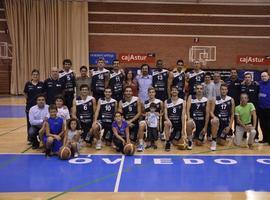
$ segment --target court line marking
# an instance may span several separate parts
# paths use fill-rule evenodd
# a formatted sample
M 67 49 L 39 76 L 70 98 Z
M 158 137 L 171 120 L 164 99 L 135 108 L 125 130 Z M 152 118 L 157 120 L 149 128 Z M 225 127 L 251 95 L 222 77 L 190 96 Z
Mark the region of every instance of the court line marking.
M 0 137 L 8 134 L 13 132 L 13 131 L 17 130 L 26 126 L 27 125 L 23 125 L 21 126 L 16 128 L 8 131 L 0 134 Z
M 228 24 L 204 23 L 168 23 L 150 22 L 131 22 L 127 21 L 123 22 L 111 21 L 89 21 L 88 24 L 96 24 L 115 25 L 133 25 L 158 26 L 188 26 L 211 27 L 213 26 L 218 27 L 239 27 L 243 28 L 241 27 L 265 28 L 270 27 L 270 25 L 264 24 L 256 25 L 258 24 Z
M 56 199 L 56 198 L 61 196 L 70 192 L 73 192 L 81 188 L 92 185 L 93 184 L 107 179 L 112 177 L 113 176 L 117 174 L 118 173 L 113 173 L 107 176 L 103 177 L 102 177 L 86 183 L 79 185 L 68 190 L 62 192 L 47 199 L 50 200 Z M 133 166 L 124 170 L 123 169 L 123 173 L 130 172 L 135 166 Z M 137 167 L 147 167 L 147 164 L 141 164 L 143 165 L 136 166 Z M 221 149 L 224 150 L 230 150 L 233 148 L 228 148 L 226 149 Z M 209 152 L 212 152 L 210 149 Z M 197 154 L 200 152 L 195 153 Z M 205 153 L 205 152 L 206 151 L 202 152 Z M 193 154 L 188 154 L 191 155 Z M 149 164 L 151 163 L 148 164 L 150 166 Z
M 123 168 L 125 157 L 126 156 L 122 155 L 121 161 L 117 177 L 115 185 L 114 192 L 118 192 L 121 179 Z

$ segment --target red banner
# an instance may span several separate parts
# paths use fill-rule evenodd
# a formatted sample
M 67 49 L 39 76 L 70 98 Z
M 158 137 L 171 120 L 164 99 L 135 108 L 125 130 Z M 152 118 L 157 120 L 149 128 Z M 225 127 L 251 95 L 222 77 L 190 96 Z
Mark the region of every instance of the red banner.
M 155 54 L 153 53 L 120 53 L 118 57 L 118 58 L 121 63 L 155 63 Z
M 237 64 L 245 64 L 262 65 L 270 65 L 270 56 L 251 56 L 247 55 L 249 56 L 237 56 Z

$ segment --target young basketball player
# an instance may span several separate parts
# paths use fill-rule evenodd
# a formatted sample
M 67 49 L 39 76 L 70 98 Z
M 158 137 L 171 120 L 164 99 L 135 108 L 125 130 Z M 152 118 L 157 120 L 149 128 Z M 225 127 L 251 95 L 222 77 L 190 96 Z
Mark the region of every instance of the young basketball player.
M 129 126 L 127 122 L 123 119 L 123 116 L 121 112 L 116 112 L 115 115 L 115 120 L 112 124 L 112 130 L 114 135 L 113 136 L 113 142 L 116 147 L 116 151 L 118 152 L 122 152 L 123 154 L 123 151 L 125 144 L 130 143 L 129 134 Z
M 77 119 L 73 118 L 72 118 L 68 121 L 67 126 L 67 128 L 65 138 L 65 143 L 64 141 L 65 146 L 68 146 L 71 150 L 74 157 L 78 157 L 79 153 L 79 150 L 80 146 L 79 141 L 81 133 L 80 127 L 78 122 Z
M 46 146 L 45 156 L 51 156 L 53 152 L 54 153 L 58 153 L 58 152 L 60 148 L 63 144 L 64 132 L 64 128 L 65 130 L 63 119 L 59 117 L 57 117 L 57 108 L 55 104 L 51 104 L 49 107 L 49 112 L 50 116 L 47 121 L 46 126 L 46 133 L 44 136 L 44 143 Z

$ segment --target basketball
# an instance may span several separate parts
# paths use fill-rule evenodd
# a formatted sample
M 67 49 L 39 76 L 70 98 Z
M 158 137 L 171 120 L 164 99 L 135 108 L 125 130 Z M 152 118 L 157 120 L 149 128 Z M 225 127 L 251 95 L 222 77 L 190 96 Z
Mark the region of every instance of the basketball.
M 62 160 L 68 160 L 71 156 L 71 152 L 70 148 L 69 148 L 65 146 L 63 146 L 59 151 L 59 158 Z
M 135 148 L 133 144 L 126 144 L 124 147 L 123 151 L 125 155 L 129 156 L 134 155 L 135 151 Z
M 182 138 L 178 141 L 180 142 L 177 144 L 178 149 L 181 150 L 185 150 L 187 146 L 186 142 L 184 138 Z

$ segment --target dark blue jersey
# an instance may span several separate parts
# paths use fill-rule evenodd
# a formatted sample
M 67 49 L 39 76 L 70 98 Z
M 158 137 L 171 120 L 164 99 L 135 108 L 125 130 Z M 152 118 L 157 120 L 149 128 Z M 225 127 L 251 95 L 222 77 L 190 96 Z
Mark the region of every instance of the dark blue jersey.
M 203 121 L 204 123 L 205 119 L 206 113 L 206 108 L 208 99 L 206 97 L 202 97 L 202 99 L 197 99 L 195 95 L 192 95 L 191 102 L 190 113 L 190 117 L 195 121 Z
M 75 75 L 73 71 L 71 70 L 70 70 L 67 72 L 63 70 L 62 69 L 59 73 L 59 77 L 60 81 L 64 84 L 65 92 L 68 93 L 74 93 L 75 91 L 76 84 L 75 79 Z
M 101 70 L 95 69 L 97 70 L 92 70 L 92 83 L 91 87 L 93 93 L 95 94 L 99 94 L 103 95 L 105 88 L 105 81 L 106 77 L 110 76 L 109 75 L 109 71 L 106 69 Z
M 109 101 L 105 100 L 105 98 L 102 98 L 98 101 L 100 101 L 100 109 L 98 119 L 99 120 L 104 123 L 112 123 L 114 121 L 114 117 L 116 109 L 116 100 L 111 98 Z
M 131 99 L 131 101 L 122 100 L 122 108 L 124 119 L 129 120 L 133 118 L 137 115 L 138 112 L 137 111 L 138 106 L 140 106 L 138 100 L 140 99 L 137 97 L 133 96 Z
M 167 96 L 167 92 L 168 80 L 169 73 L 168 70 L 164 69 L 160 70 L 162 71 L 157 70 L 153 71 L 152 78 L 153 81 L 152 84 L 155 89 L 157 93 L 160 93 L 164 95 L 165 96 Z
M 184 93 L 185 85 L 185 73 L 183 72 L 178 72 L 177 70 L 172 72 L 173 74 L 173 78 L 172 85 L 177 87 L 179 92 L 180 93 Z
M 193 70 L 194 71 L 191 71 L 188 75 L 189 79 L 188 84 L 189 82 L 189 94 L 194 95 L 195 93 L 195 86 L 198 84 L 200 84 L 204 82 L 205 72 L 203 71 L 202 70 L 197 73 Z
M 123 72 L 122 74 L 120 70 L 117 73 L 113 71 L 110 75 L 109 86 L 111 88 L 113 95 L 122 95 L 123 93 L 123 87 L 124 77 Z
M 222 99 L 219 95 L 216 99 L 215 104 L 215 108 L 214 115 L 219 118 L 220 122 L 222 122 L 229 123 L 231 116 L 232 100 L 232 98 L 228 96 L 225 97 L 225 99 Z
M 161 111 L 161 103 L 162 101 L 158 99 L 156 99 L 152 102 L 151 102 L 148 100 L 144 102 L 144 108 L 145 112 L 149 112 L 150 110 L 150 105 L 151 103 L 155 103 L 156 105 L 156 112 L 160 113 Z
M 171 98 L 167 100 L 166 99 L 167 115 L 172 124 L 182 124 L 182 119 L 183 103 L 184 103 L 183 99 L 179 98 L 178 98 L 176 102 L 173 102 Z
M 94 112 L 93 107 L 93 97 L 91 96 L 87 96 L 87 97 L 84 101 L 79 95 L 76 99 L 76 115 L 78 120 L 83 123 L 92 123 L 93 119 Z

